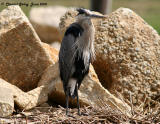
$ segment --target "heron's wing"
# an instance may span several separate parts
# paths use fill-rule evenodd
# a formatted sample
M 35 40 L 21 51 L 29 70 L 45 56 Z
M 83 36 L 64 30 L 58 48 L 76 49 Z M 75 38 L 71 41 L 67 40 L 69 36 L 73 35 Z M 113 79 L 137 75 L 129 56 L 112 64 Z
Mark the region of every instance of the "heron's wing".
M 69 79 L 69 78 L 73 73 L 75 66 L 74 68 L 75 57 L 77 54 L 77 50 L 78 46 L 77 46 L 78 41 L 77 41 L 79 36 L 81 36 L 83 30 L 82 29 L 78 24 L 74 23 L 67 29 L 67 31 L 65 33 L 64 37 L 62 41 L 59 55 L 59 59 L 60 75 L 62 80 L 67 83 Z
M 75 41 L 75 38 L 71 35 L 66 35 L 68 36 L 64 36 L 61 46 L 60 52 L 59 55 L 59 59 L 60 75 L 62 80 L 67 83 L 69 78 L 72 74 L 71 72 L 74 67 L 73 68 L 74 64 L 76 51 L 76 46 L 74 45 Z

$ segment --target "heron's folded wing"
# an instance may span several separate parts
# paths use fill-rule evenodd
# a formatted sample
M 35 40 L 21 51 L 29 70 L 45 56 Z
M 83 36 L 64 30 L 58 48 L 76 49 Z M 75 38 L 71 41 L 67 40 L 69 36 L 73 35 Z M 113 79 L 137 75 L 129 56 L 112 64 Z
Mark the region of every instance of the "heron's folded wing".
M 69 26 L 69 27 L 66 31 L 63 39 L 61 45 L 59 56 L 59 62 L 61 78 L 64 82 L 68 82 L 69 77 L 72 75 L 75 67 L 74 66 L 75 58 L 77 54 L 78 44 L 78 38 L 82 35 L 83 31 L 82 27 L 77 23 L 74 23 Z
M 61 77 L 63 81 L 68 82 L 68 78 L 72 75 L 72 72 L 71 72 L 74 65 L 75 58 L 76 52 L 76 45 L 74 45 L 75 41 L 75 40 L 74 36 L 70 35 L 66 35 L 68 36 L 64 36 L 61 46 L 60 52 L 59 55 L 59 64 L 61 73 Z

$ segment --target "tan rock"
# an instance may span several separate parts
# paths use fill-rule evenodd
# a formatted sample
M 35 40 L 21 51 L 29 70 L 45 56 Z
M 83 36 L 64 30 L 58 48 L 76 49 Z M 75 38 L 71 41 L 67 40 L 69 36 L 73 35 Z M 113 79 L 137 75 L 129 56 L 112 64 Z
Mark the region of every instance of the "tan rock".
M 14 109 L 14 103 L 12 91 L 8 88 L 7 88 L 0 86 L 0 117 L 4 117 L 8 116 L 12 114 Z M 0 82 L 1 84 L 1 80 Z
M 79 97 L 81 106 L 88 105 L 90 105 L 94 107 L 102 107 L 109 106 L 117 110 L 117 109 L 129 116 L 130 116 L 130 112 L 131 108 L 124 102 L 123 102 L 110 93 L 105 89 L 103 87 L 99 81 L 96 74 L 95 73 L 93 68 L 91 65 L 89 75 L 87 75 L 85 79 L 82 83 L 79 92 Z M 48 83 L 52 82 L 52 86 L 54 86 L 49 90 L 53 90 L 50 95 L 50 99 L 55 102 L 60 104 L 64 104 L 65 102 L 65 97 L 63 89 L 63 86 L 59 76 L 59 70 L 58 63 L 56 63 L 56 64 L 49 67 L 45 70 L 44 74 L 41 79 L 39 83 L 39 86 L 47 85 Z M 72 102 L 71 100 L 72 107 L 74 104 L 74 106 L 76 105 L 76 101 L 74 100 Z
M 1 87 L 5 88 L 3 89 L 7 89 L 11 90 L 9 92 L 13 93 L 12 97 L 14 98 L 14 101 L 18 108 L 24 111 L 24 110 L 28 110 L 33 108 L 44 103 L 48 101 L 48 94 L 51 93 L 53 85 L 53 83 L 52 82 L 47 84 L 48 85 L 44 85 L 36 88 L 26 93 L 27 92 L 24 92 L 20 89 L 14 85 L 11 84 L 0 78 Z M 13 99 L 9 100 L 9 97 L 11 95 L 5 96 L 3 95 L 6 95 L 1 92 L 0 99 L 0 104 L 3 103 L 3 105 L 5 104 L 5 106 L 10 107 L 12 104 L 12 108 L 13 107 L 12 103 L 11 103 Z M 3 112 L 5 111 L 0 110 L 0 111 L 0 115 L 2 111 Z M 10 109 L 11 111 L 11 108 L 7 108 L 5 109 Z M 1 106 L 0 106 L 1 108 L 4 106 Z M 10 114 L 11 114 L 10 110 L 8 113 L 10 112 Z M 5 114 L 7 113 L 3 113 L 3 115 Z M 8 98 L 4 98 L 7 97 L 8 97 Z M 9 103 L 10 101 L 10 105 Z M 13 113 L 13 110 L 12 111 Z
M 68 9 L 62 6 L 49 6 L 51 7 L 46 7 L 32 8 L 30 12 L 30 19 L 32 24 L 40 38 L 43 42 L 52 43 L 50 42 L 57 41 L 61 41 L 62 37 L 61 32 L 60 34 L 59 27 L 60 17 L 64 15 L 64 14 L 67 10 Z
M 44 46 L 38 37 L 30 23 L 22 11 L 19 6 L 9 6 L 8 8 L 3 10 L 0 14 L 0 67 L 0 77 L 9 82 L 17 86 L 23 90 L 26 91 L 30 90 L 36 87 L 39 80 L 44 70 L 50 65 L 54 63 L 47 49 L 42 46 Z
M 130 93 L 133 99 L 133 104 L 141 104 L 145 98 L 151 98 L 156 100 L 156 95 L 157 97 L 159 93 L 160 69 L 160 38 L 157 32 L 150 26 L 140 17 L 135 13 L 131 10 L 126 8 L 121 8 L 108 15 L 108 18 L 101 20 L 95 24 L 94 22 L 96 28 L 95 39 L 96 61 L 93 63 L 94 67 L 102 85 L 111 91 L 115 92 L 116 91 L 120 92 L 124 97 L 130 101 Z M 65 13 L 67 14 L 61 19 L 60 27 L 63 32 L 69 24 L 73 22 L 72 14 Z M 70 11 L 70 13 L 76 13 L 71 11 Z
M 45 48 L 51 57 L 53 61 L 53 64 L 55 64 L 55 63 L 58 59 L 58 53 L 59 53 L 57 49 L 53 48 L 52 46 L 45 43 L 42 43 L 43 48 Z

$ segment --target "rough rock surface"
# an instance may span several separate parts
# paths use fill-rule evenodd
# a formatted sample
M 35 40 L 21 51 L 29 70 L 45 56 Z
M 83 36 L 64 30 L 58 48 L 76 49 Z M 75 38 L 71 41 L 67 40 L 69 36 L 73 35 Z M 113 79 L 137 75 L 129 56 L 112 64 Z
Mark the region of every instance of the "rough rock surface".
M 47 49 L 43 47 L 42 43 L 38 37 L 30 23 L 26 17 L 23 13 L 19 6 L 9 6 L 8 8 L 3 10 L 0 14 L 0 71 L 0 78 L 1 78 L 17 86 L 23 90 L 26 91 L 30 90 L 36 87 L 39 80 L 44 70 L 50 65 L 54 63 Z
M 42 43 L 43 48 L 45 48 L 49 54 L 51 58 L 53 61 L 52 61 L 54 65 L 55 63 L 58 59 L 58 53 L 59 53 L 57 49 L 53 48 L 52 46 L 47 44 L 48 43 Z
M 18 109 L 26 110 L 30 109 L 38 105 L 47 101 L 48 99 L 48 94 L 47 96 L 44 92 L 44 86 L 42 86 L 33 90 L 32 90 L 27 93 L 23 92 L 22 90 L 15 86 L 11 84 L 0 78 L 1 87 L 6 88 L 8 88 L 13 94 L 12 96 L 14 99 L 15 104 L 20 108 Z
M 160 91 L 160 37 L 156 31 L 150 26 L 140 17 L 136 13 L 129 9 L 125 8 L 121 8 L 108 15 L 106 19 L 101 20 L 98 22 L 94 23 L 96 28 L 95 39 L 96 60 L 93 65 L 99 78 L 102 85 L 111 91 L 112 90 L 115 94 L 115 90 L 116 91 L 120 92 L 124 97 L 130 101 L 131 96 L 133 100 L 133 104 L 137 104 L 140 105 L 146 99 L 150 99 L 155 100 L 159 97 Z M 61 18 L 60 28 L 64 31 L 69 24 L 73 22 L 73 16 L 75 12 L 71 11 Z
M 14 103 L 12 91 L 8 88 L 7 88 L 0 86 L 0 117 L 4 117 L 8 116 L 12 114 L 14 109 Z M 1 83 L 2 83 L 1 79 L 0 82 Z
M 3 87 L 3 89 L 9 89 L 5 91 L 0 89 L 1 94 L 0 95 L 0 108 L 4 108 L 2 109 L 0 109 L 0 115 L 6 115 L 6 116 L 12 113 L 13 111 L 14 105 L 12 100 L 13 100 L 14 97 L 14 102 L 18 108 L 24 111 L 24 110 L 28 110 L 33 108 L 44 103 L 48 101 L 48 94 L 52 92 L 53 88 L 53 83 L 51 82 L 49 83 L 36 88 L 28 92 L 24 92 L 20 89 L 14 85 L 11 84 L 0 78 L 0 82 L 1 86 L 0 87 Z M 8 91 L 8 93 L 5 92 Z
M 5 100 L 1 101 L 1 94 L 3 98 L 5 96 L 6 96 L 8 100 L 9 98 L 9 96 L 4 95 L 3 91 L 1 91 L 1 87 L 7 88 L 8 89 L 13 92 L 12 98 L 13 97 L 14 97 L 14 101 L 18 108 L 22 110 L 27 110 L 31 109 L 48 101 L 48 94 L 52 92 L 53 88 L 51 87 L 53 87 L 53 83 L 51 82 L 42 86 L 41 86 L 29 91 L 30 92 L 23 92 L 22 90 L 15 86 L 7 82 L 0 78 L 0 94 L 1 92 L 0 99 L 0 103 L 4 101 Z M 50 64 L 47 68 L 54 65 L 54 64 L 58 59 L 58 51 L 53 48 L 47 44 L 43 43 L 42 44 L 42 45 L 48 52 L 51 56 L 52 61 L 53 59 L 53 64 Z M 54 75 L 57 73 L 53 72 L 52 75 Z M 13 109 L 11 113 L 10 111 L 10 115 L 13 111 Z M 12 103 L 12 102 L 10 103 L 11 105 Z M 9 103 L 9 99 L 8 102 Z
M 64 14 L 67 10 L 67 8 L 60 6 L 49 6 L 51 7 L 46 7 L 32 8 L 30 12 L 30 17 L 31 23 L 32 23 L 34 28 L 42 41 L 45 42 L 50 43 L 54 41 L 61 41 L 62 36 L 59 30 L 59 27 L 60 17 L 64 15 Z

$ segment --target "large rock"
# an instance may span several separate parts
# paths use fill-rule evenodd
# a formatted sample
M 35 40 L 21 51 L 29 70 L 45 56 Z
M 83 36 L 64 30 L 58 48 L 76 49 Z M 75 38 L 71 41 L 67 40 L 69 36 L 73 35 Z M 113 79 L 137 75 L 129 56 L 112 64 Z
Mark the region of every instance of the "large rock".
M 0 95 L 0 116 L 6 116 L 12 114 L 14 106 L 13 101 L 14 98 L 14 102 L 18 108 L 24 111 L 24 110 L 28 110 L 33 108 L 46 102 L 47 100 L 48 102 L 48 93 L 51 92 L 52 83 L 49 84 L 44 86 L 45 85 L 36 88 L 26 93 L 27 92 L 24 92 L 20 89 L 14 85 L 11 84 L 0 78 L 0 85 L 1 83 L 0 90 L 1 94 Z
M 44 103 L 48 101 L 48 94 L 50 94 L 52 92 L 54 83 L 52 82 L 46 84 L 39 87 L 33 88 L 35 89 L 28 91 L 30 92 L 25 92 L 20 89 L 14 85 L 11 84 L 0 78 L 0 107 L 4 109 L 1 110 L 0 108 L 0 116 L 6 116 L 12 114 L 14 106 L 13 102 L 13 98 L 14 98 L 14 102 L 18 108 L 24 111 L 24 110 L 28 110 L 33 108 Z M 50 67 L 51 66 L 53 66 L 58 59 L 58 51 L 53 48 L 47 44 L 43 43 L 42 44 L 42 45 L 47 51 L 50 55 L 52 60 L 53 60 L 53 63 L 49 65 L 46 69 Z M 52 74 L 53 76 L 58 74 L 59 73 L 53 72 Z M 44 75 L 44 72 L 42 72 L 42 75 Z
M 44 42 L 50 43 L 54 41 L 61 41 L 62 37 L 61 32 L 60 34 L 59 27 L 60 17 L 64 15 L 67 10 L 67 8 L 60 6 L 49 6 L 51 7 L 46 7 L 32 8 L 30 12 L 30 18 L 31 22 L 33 25 L 41 40 Z
M 34 30 L 32 26 L 22 11 L 19 6 L 9 6 L 8 8 L 3 10 L 0 14 L 0 77 L 5 80 L 17 86 L 23 90 L 26 91 L 30 90 L 36 87 L 39 80 L 45 69 L 50 65 L 54 63 L 54 62 L 47 49 L 44 45 L 40 40 Z
M 99 78 L 102 85 L 111 91 L 115 92 L 116 91 L 120 92 L 124 97 L 130 101 L 133 97 L 133 104 L 141 104 L 145 99 L 149 99 L 156 100 L 160 92 L 160 62 L 159 64 L 160 58 L 160 38 L 157 32 L 150 26 L 140 17 L 135 13 L 131 10 L 126 8 L 121 8 L 108 15 L 107 19 L 100 20 L 94 24 L 96 28 L 95 39 L 96 60 L 93 65 Z M 75 11 L 70 11 L 61 19 L 60 28 L 65 32 L 66 27 L 73 22 L 74 15 Z
M 12 93 L 11 89 L 0 86 L 0 117 L 5 117 L 11 115 L 13 113 L 14 107 L 13 93 Z M 3 80 L 0 80 L 0 82 L 1 84 Z

